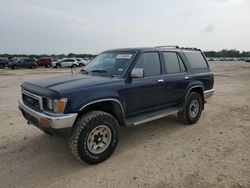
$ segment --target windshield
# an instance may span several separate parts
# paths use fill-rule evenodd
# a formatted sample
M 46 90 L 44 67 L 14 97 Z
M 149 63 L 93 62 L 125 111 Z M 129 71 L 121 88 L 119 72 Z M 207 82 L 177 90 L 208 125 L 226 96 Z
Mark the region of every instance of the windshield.
M 129 63 L 130 63 L 134 56 L 135 52 L 105 52 L 100 54 L 87 65 L 82 71 L 82 72 L 86 73 L 97 74 L 113 76 L 114 75 L 122 75 L 126 69 Z

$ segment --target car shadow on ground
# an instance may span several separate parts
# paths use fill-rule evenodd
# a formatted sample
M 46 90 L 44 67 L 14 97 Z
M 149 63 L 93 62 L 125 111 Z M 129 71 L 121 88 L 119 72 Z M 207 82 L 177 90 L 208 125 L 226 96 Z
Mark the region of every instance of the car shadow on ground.
M 155 121 L 134 127 L 128 128 L 121 128 L 119 144 L 117 149 L 113 155 L 106 161 L 97 165 L 90 165 L 80 162 L 73 157 L 68 147 L 68 137 L 70 134 L 69 130 L 58 131 L 56 135 L 52 136 L 47 135 L 34 128 L 35 135 L 30 135 L 26 138 L 18 141 L 8 148 L 6 152 L 1 152 L 0 157 L 6 164 L 3 169 L 2 173 L 9 174 L 8 177 L 13 177 L 13 182 L 5 182 L 7 179 L 0 180 L 6 183 L 6 185 L 14 185 L 16 177 L 24 171 L 28 174 L 28 179 L 26 178 L 22 179 L 22 182 L 28 181 L 32 177 L 38 178 L 37 181 L 41 178 L 47 178 L 50 182 L 54 182 L 53 177 L 59 177 L 68 174 L 72 174 L 88 170 L 89 173 L 104 166 L 106 167 L 112 164 L 112 160 L 116 161 L 119 157 L 125 153 L 129 153 L 133 148 L 144 144 L 157 137 L 170 135 L 185 127 L 177 120 L 176 116 L 170 116 Z M 34 172 L 41 173 L 41 177 L 39 177 L 32 175 Z

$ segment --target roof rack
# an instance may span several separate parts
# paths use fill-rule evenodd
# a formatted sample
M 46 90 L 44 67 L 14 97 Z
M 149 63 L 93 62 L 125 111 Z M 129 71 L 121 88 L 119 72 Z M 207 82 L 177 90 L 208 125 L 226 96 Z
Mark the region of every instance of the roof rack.
M 193 47 L 181 47 L 181 49 L 191 50 L 195 50 L 202 51 L 200 49 Z
M 156 46 L 156 48 L 174 48 L 178 49 L 191 50 L 195 50 L 202 51 L 200 49 L 193 47 L 181 47 L 174 45 L 169 45 L 165 46 Z
M 168 45 L 164 46 L 156 46 L 156 48 L 179 48 L 179 46 L 175 45 Z

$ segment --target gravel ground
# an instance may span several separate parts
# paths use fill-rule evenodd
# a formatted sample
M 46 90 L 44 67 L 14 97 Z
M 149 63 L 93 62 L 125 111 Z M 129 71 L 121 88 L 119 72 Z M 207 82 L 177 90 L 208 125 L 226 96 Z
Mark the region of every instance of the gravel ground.
M 110 188 L 125 187 L 192 187 L 250 187 L 250 65 L 243 62 L 211 62 L 211 67 L 215 75 L 215 94 L 208 102 L 198 123 L 193 126 L 185 126 L 177 121 L 176 117 L 172 116 L 131 128 L 122 128 L 120 142 L 116 151 L 107 161 L 97 165 L 92 165 L 83 164 L 74 159 L 69 150 L 67 144 L 68 132 L 60 132 L 54 136 L 48 136 L 36 128 L 26 124 L 17 107 L 17 101 L 20 94 L 20 84 L 25 81 L 43 78 L 64 73 L 70 73 L 70 69 L 50 69 L 22 70 L 0 70 L 0 187 L 43 187 L 106 187 Z

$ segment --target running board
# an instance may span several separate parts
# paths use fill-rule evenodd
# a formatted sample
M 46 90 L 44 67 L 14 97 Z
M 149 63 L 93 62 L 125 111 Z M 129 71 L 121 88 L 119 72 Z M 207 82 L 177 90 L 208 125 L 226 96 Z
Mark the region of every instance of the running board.
M 167 108 L 169 109 L 165 109 L 152 112 L 147 113 L 142 115 L 136 116 L 131 117 L 127 119 L 128 126 L 134 126 L 142 124 L 148 122 L 158 119 L 174 114 L 178 113 L 181 110 L 177 108 Z

